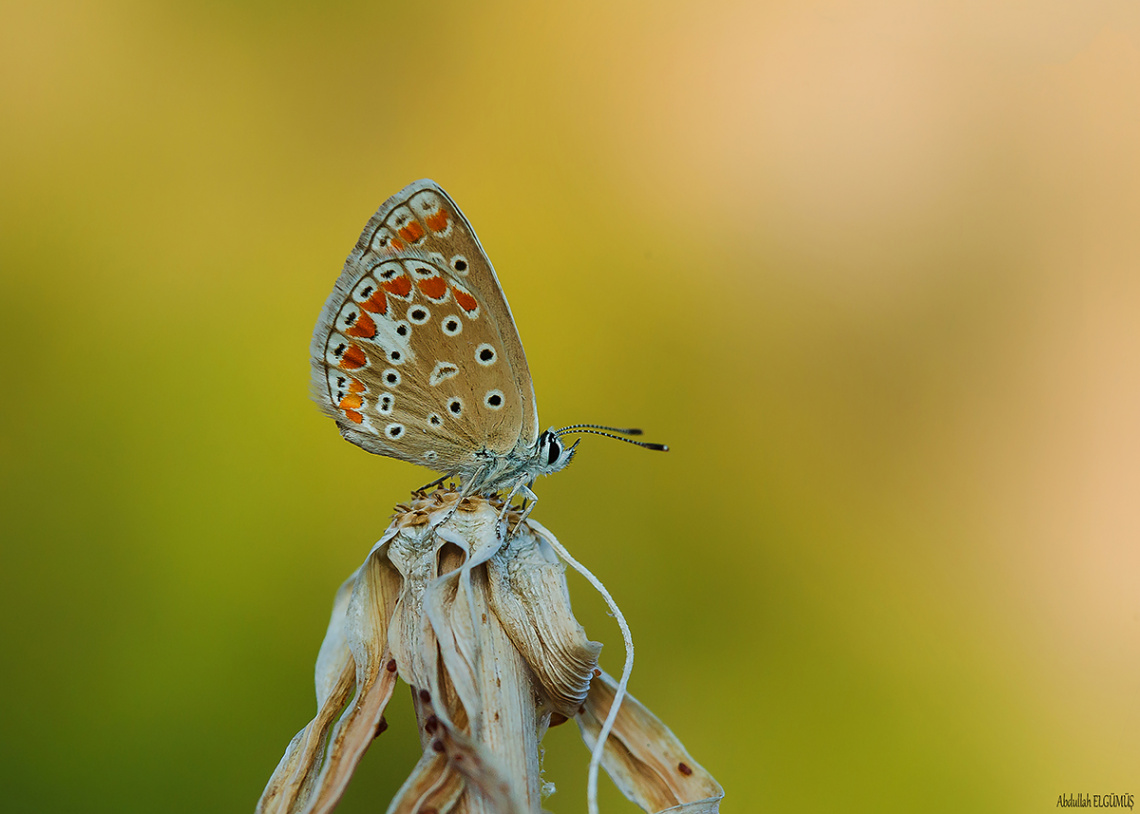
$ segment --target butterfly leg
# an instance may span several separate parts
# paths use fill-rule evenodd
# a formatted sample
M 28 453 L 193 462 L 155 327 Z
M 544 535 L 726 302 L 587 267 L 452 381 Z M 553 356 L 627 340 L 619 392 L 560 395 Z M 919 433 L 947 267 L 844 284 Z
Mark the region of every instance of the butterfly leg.
M 476 486 L 479 482 L 484 470 L 481 467 L 473 476 L 465 481 L 461 481 L 461 487 L 454 503 L 437 525 L 442 525 L 449 521 L 465 499 L 476 492 Z M 439 484 L 453 476 L 454 472 L 444 476 L 421 488 L 420 492 Z
M 519 521 L 516 528 L 527 520 L 531 512 L 537 503 L 538 497 L 527 484 L 522 484 L 519 491 L 523 493 L 524 501 Z
M 432 489 L 441 485 L 449 478 L 453 476 L 451 473 L 444 475 L 437 479 L 417 489 L 416 492 L 425 493 L 430 489 Z
M 531 489 L 526 479 L 519 481 L 512 487 L 505 500 L 498 519 L 500 523 L 504 521 L 512 500 L 516 495 L 521 494 L 523 498 L 523 502 L 520 507 L 520 517 L 515 527 L 516 531 L 524 523 L 537 502 L 537 496 Z M 506 535 L 501 532 L 505 539 Z

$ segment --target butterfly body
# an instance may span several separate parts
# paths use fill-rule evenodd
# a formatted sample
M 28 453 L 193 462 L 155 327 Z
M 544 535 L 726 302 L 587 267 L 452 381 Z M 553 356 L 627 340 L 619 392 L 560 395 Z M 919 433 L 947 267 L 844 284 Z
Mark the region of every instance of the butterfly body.
M 467 493 L 493 493 L 505 488 L 514 491 L 568 465 L 575 448 L 564 446 L 553 429 L 539 434 L 535 394 L 521 341 L 492 265 L 469 224 L 451 198 L 430 179 L 413 183 L 384 203 L 366 226 L 319 317 L 311 345 L 313 397 L 323 411 L 336 421 L 344 438 L 366 450 L 418 464 L 448 476 L 459 476 Z

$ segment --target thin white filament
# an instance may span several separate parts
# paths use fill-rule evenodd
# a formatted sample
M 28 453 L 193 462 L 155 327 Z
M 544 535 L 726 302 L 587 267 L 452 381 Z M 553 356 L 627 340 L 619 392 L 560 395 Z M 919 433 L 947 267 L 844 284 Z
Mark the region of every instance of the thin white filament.
M 604 721 L 595 744 L 592 750 L 588 773 L 588 814 L 598 814 L 597 793 L 597 784 L 598 772 L 606 741 L 614 723 L 625 693 L 632 669 L 634 657 L 634 649 L 630 630 L 619 608 L 601 581 L 582 565 L 576 561 L 562 545 L 553 536 L 548 533 L 541 536 L 548 542 L 558 555 L 580 574 L 601 594 L 614 616 L 622 632 L 626 656 L 621 677 L 607 716 Z

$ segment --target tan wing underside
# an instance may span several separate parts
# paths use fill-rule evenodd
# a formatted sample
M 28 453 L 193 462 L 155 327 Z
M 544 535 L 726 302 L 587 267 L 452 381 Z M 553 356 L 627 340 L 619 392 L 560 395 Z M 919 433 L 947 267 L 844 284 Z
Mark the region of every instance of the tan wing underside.
M 483 449 L 505 455 L 521 441 L 531 445 L 537 437 L 537 417 L 533 389 L 519 337 L 490 263 L 466 220 L 450 198 L 431 181 L 418 181 L 387 201 L 369 222 L 319 317 L 311 346 L 314 400 L 340 425 L 346 438 L 372 452 L 395 457 L 445 472 L 469 472 L 476 464 L 474 452 Z

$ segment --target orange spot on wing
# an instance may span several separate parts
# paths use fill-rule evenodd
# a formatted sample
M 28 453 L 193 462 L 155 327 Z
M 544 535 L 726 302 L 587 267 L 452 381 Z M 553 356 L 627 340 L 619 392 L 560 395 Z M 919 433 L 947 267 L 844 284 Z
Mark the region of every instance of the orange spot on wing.
M 367 311 L 383 315 L 387 313 L 387 299 L 383 290 L 377 290 L 371 297 L 363 302 L 359 303 L 361 308 Z
M 350 393 L 358 393 L 363 392 L 367 389 L 364 384 L 358 380 L 350 377 L 349 382 L 349 386 L 348 388 Z
M 338 404 L 338 407 L 344 410 L 354 410 L 362 406 L 363 400 L 360 395 L 351 394 L 342 398 Z
M 435 213 L 429 216 L 425 220 L 427 225 L 433 232 L 442 233 L 447 229 L 448 223 L 448 214 L 446 210 L 441 208 Z
M 391 238 L 388 244 L 388 248 L 393 252 L 399 252 L 404 250 L 405 244 L 401 241 L 395 238 Z
M 387 291 L 392 293 L 400 297 L 406 297 L 411 291 L 411 280 L 405 275 L 401 275 L 383 283 L 382 287 Z
M 447 284 L 442 276 L 436 276 L 430 278 L 418 281 L 417 285 L 420 291 L 428 298 L 435 301 L 440 301 L 446 296 L 447 290 Z
M 348 348 L 340 359 L 340 367 L 347 369 L 356 369 L 364 366 L 367 362 L 367 358 L 363 350 L 357 345 L 353 344 Z
M 348 335 L 355 337 L 370 338 L 376 335 L 376 324 L 362 309 L 359 313 L 353 325 L 344 332 Z
M 423 228 L 418 222 L 413 220 L 404 227 L 398 230 L 400 236 L 410 243 L 415 243 L 424 237 L 425 233 Z
M 477 300 L 473 296 L 459 288 L 453 286 L 452 290 L 454 294 L 456 302 L 463 310 L 469 314 L 477 310 L 478 306 Z
M 359 424 L 363 423 L 363 417 L 361 413 L 351 409 L 345 409 L 344 412 L 347 418 L 354 423 Z

